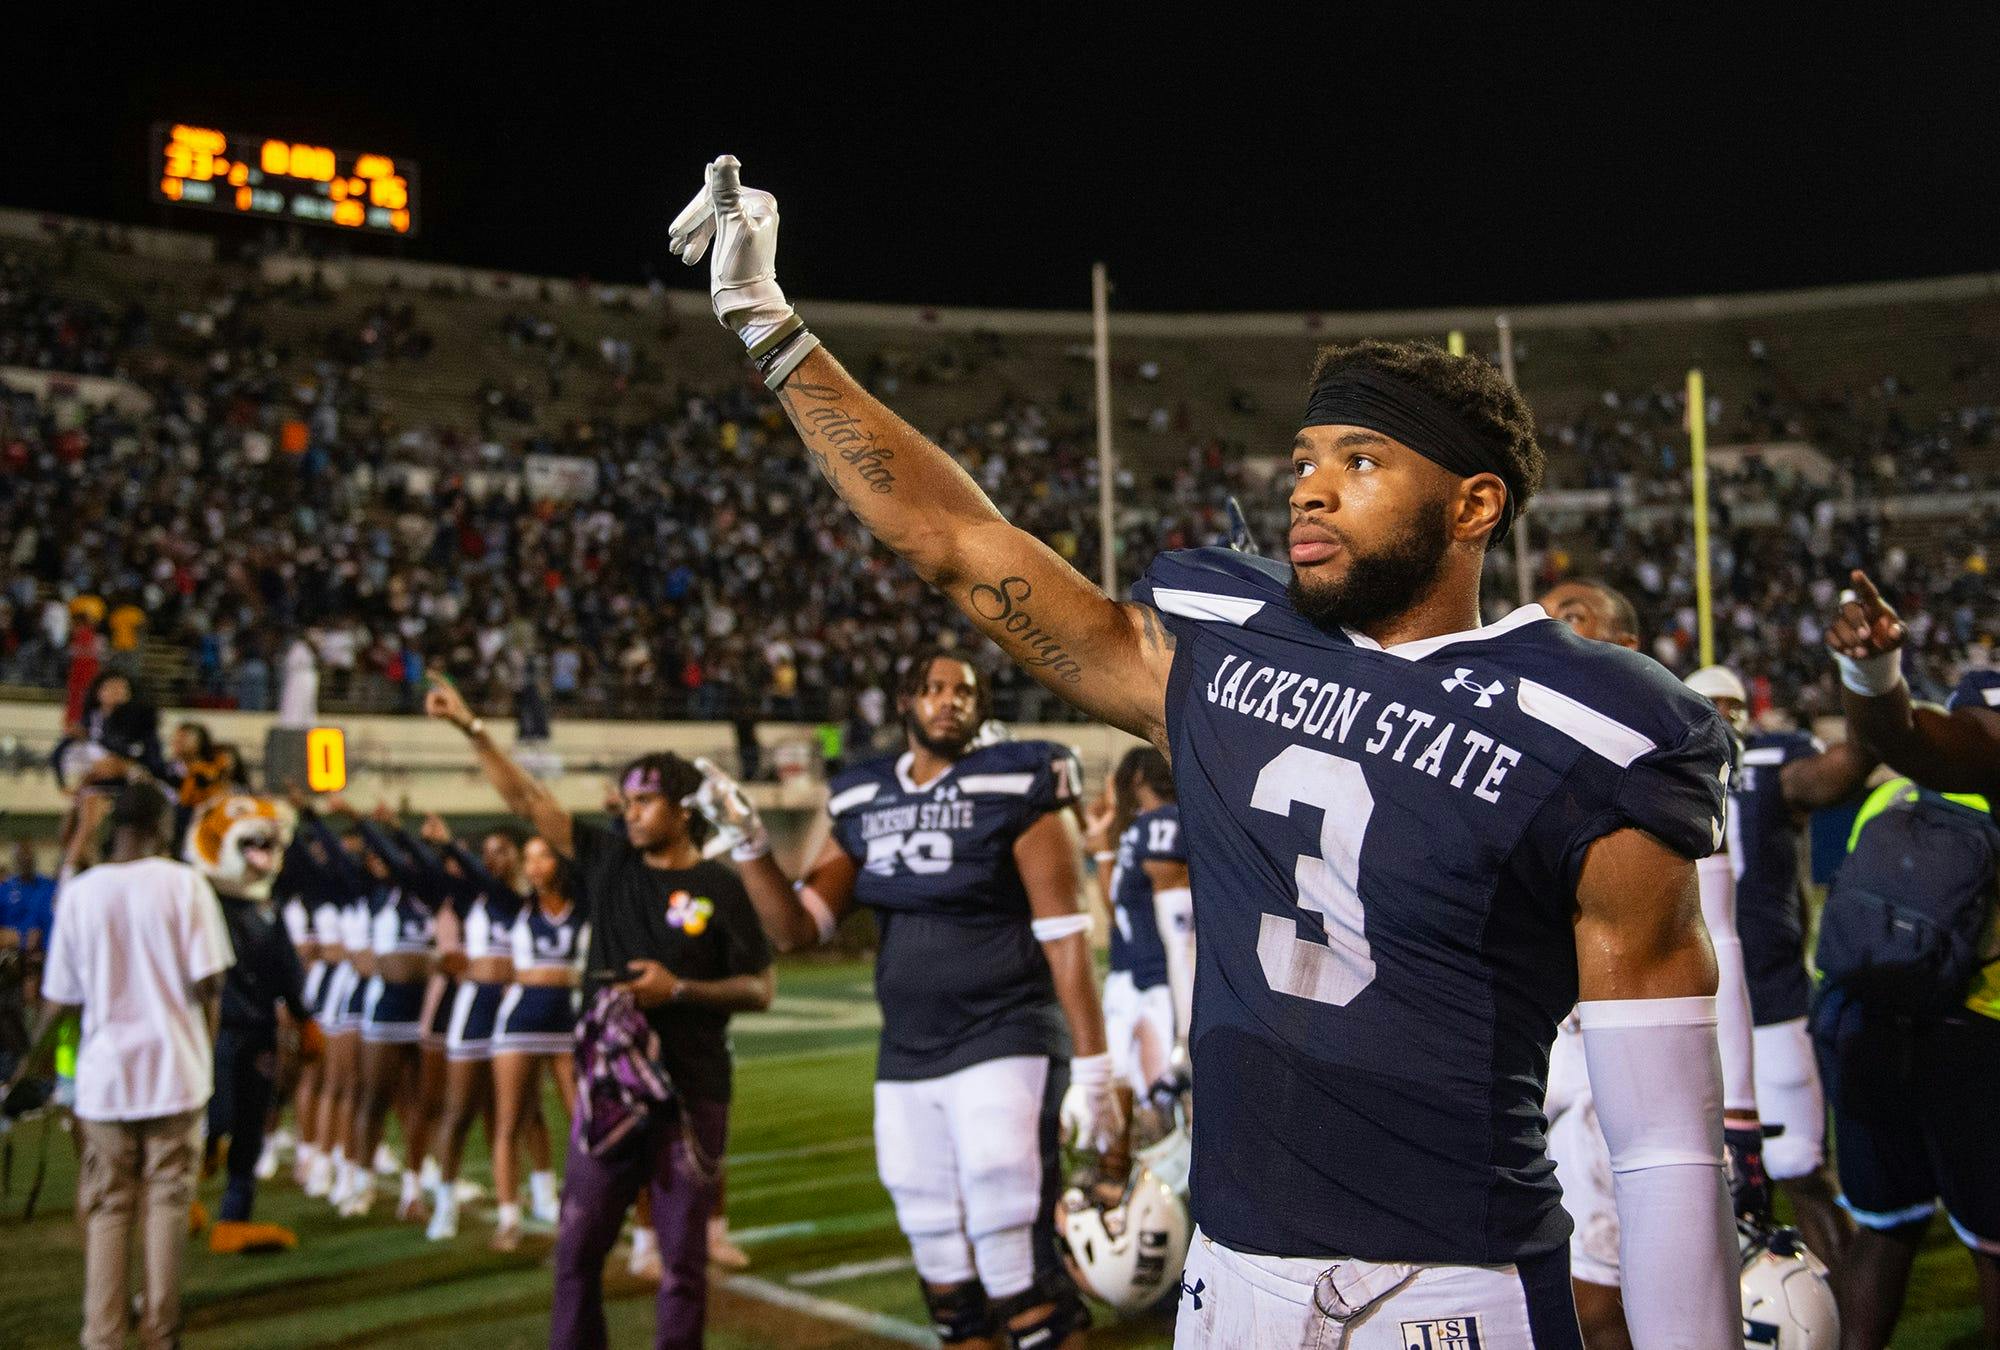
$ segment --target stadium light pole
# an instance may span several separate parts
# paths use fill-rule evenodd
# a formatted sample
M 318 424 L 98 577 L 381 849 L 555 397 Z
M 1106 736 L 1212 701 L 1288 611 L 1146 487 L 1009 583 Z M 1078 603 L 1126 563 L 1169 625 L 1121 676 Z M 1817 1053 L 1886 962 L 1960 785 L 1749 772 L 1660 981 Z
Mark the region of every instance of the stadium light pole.
M 1112 443 L 1110 396 L 1111 391 L 1108 319 L 1108 277 L 1105 263 L 1097 262 L 1092 267 L 1092 291 L 1099 481 L 1099 515 L 1101 584 L 1107 596 L 1118 600 L 1118 569 L 1114 545 L 1114 461 Z
M 1525 606 L 1534 599 L 1529 557 L 1528 520 L 1524 512 L 1516 516 L 1512 529 L 1514 554 L 1517 575 L 1518 603 Z M 1495 318 L 1502 374 L 1510 386 L 1518 387 L 1510 316 L 1501 313 Z
M 1690 444 L 1693 519 L 1694 523 L 1697 615 L 1699 664 L 1705 667 L 1714 663 L 1713 619 L 1709 527 L 1709 499 L 1706 458 L 1706 405 L 1703 375 L 1699 369 L 1690 369 L 1687 378 L 1687 415 Z

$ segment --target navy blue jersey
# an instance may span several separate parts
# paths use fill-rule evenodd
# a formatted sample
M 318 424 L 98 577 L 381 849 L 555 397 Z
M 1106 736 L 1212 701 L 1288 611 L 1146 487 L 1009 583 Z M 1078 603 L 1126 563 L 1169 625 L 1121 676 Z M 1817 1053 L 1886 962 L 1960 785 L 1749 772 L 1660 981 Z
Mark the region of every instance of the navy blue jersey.
M 1953 712 L 1962 707 L 1976 707 L 2000 710 L 2000 668 L 1983 667 L 1965 670 L 1945 703 L 1947 708 Z
M 1736 876 L 1737 929 L 1742 945 L 1754 1023 L 1764 1026 L 1805 1016 L 1812 991 L 1805 960 L 1806 911 L 1800 876 L 1800 822 L 1784 797 L 1781 778 L 1783 765 L 1822 753 L 1825 747 L 1806 731 L 1756 733 L 1746 744 L 1730 800 L 1730 849 Z
M 1644 829 L 1689 859 L 1720 846 L 1731 738 L 1714 708 L 1647 657 L 1581 638 L 1531 605 L 1486 628 L 1383 648 L 1361 634 L 1320 631 L 1290 606 L 1285 565 L 1220 549 L 1162 554 L 1134 592 L 1159 611 L 1177 642 L 1165 708 L 1198 928 L 1192 1047 L 1201 1120 L 1193 1139 L 1192 1208 L 1203 1231 L 1232 1248 L 1293 1258 L 1501 1264 L 1561 1247 L 1571 1229 L 1545 1148 L 1543 1105 L 1550 1042 L 1578 995 L 1572 924 L 1577 877 L 1590 844 L 1624 827 Z
M 860 866 L 853 898 L 874 911 L 881 932 L 874 980 L 884 1022 L 876 1074 L 884 1080 L 924 1080 L 1005 1055 L 1069 1055 L 1069 1039 L 1046 961 L 1030 928 L 1030 905 L 1012 852 L 1019 837 L 1042 817 L 1076 799 L 1080 781 L 1072 752 L 1048 742 L 1020 740 L 973 749 L 937 778 L 921 787 L 909 779 L 910 754 L 868 760 L 837 776 L 829 786 L 834 839 Z
M 1168 983 L 1166 952 L 1158 926 L 1153 884 L 1143 865 L 1149 861 L 1185 863 L 1180 840 L 1178 808 L 1171 804 L 1138 815 L 1121 836 L 1111 880 L 1114 925 L 1110 940 L 1109 970 L 1129 974 L 1135 987 L 1142 990 Z

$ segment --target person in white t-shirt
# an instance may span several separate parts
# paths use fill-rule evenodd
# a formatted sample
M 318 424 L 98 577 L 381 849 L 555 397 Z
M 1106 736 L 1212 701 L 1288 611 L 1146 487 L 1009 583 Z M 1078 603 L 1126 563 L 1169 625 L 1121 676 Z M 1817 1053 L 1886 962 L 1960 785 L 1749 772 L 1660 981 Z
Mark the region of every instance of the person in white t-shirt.
M 84 1347 L 123 1346 L 128 1306 L 127 1264 L 133 1227 L 143 1224 L 145 1235 L 145 1296 L 139 1331 L 143 1346 L 177 1345 L 180 1328 L 180 1290 L 188 1214 L 201 1164 L 203 1112 L 213 1090 L 213 1044 L 222 978 L 235 959 L 219 903 L 209 884 L 193 867 L 158 856 L 167 842 L 172 811 L 165 795 L 149 781 L 125 785 L 110 811 L 111 860 L 65 881 L 58 894 L 42 989 L 48 1018 L 82 1009 L 82 1036 L 77 1059 L 75 1114 L 80 1124 L 79 1212 L 85 1229 Z

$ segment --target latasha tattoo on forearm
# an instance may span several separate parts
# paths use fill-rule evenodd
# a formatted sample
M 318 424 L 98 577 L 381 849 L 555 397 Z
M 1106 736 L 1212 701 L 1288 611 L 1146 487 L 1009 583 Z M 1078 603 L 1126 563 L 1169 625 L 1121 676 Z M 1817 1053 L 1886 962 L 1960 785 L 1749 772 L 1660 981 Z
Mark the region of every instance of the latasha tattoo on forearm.
M 1030 670 L 1044 670 L 1066 683 L 1076 683 L 1084 676 L 1081 664 L 1069 654 L 1055 635 L 1042 627 L 1022 605 L 1034 595 L 1031 583 L 1022 576 L 1010 576 L 995 584 L 976 584 L 968 590 L 968 600 L 974 612 L 982 619 L 997 626 L 1001 638 L 1015 648 L 1017 662 Z
M 830 484 L 841 490 L 828 459 L 829 450 L 852 468 L 870 491 L 879 494 L 893 494 L 895 477 L 889 466 L 895 452 L 880 443 L 875 432 L 869 430 L 844 406 L 842 391 L 832 386 L 794 380 L 785 384 L 778 398 L 800 428 L 807 449 Z

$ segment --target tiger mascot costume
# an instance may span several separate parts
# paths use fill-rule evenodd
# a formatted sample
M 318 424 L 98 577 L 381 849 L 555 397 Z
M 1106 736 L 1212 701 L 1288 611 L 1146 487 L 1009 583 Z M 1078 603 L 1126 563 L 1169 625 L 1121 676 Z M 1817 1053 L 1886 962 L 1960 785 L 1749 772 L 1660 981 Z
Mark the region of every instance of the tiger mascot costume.
M 210 1233 L 210 1250 L 225 1254 L 295 1248 L 296 1234 L 281 1226 L 250 1221 L 256 1186 L 255 1168 L 273 1102 L 279 1100 L 280 1067 L 318 1058 L 325 1039 L 303 1002 L 303 969 L 291 938 L 269 900 L 297 822 L 294 811 L 282 801 L 234 790 L 215 794 L 197 807 L 186 836 L 185 857 L 208 878 L 220 900 L 237 959 L 225 979 L 216 1045 L 215 1092 L 209 1106 L 206 1175 L 226 1169 L 228 1176 L 218 1218 Z

